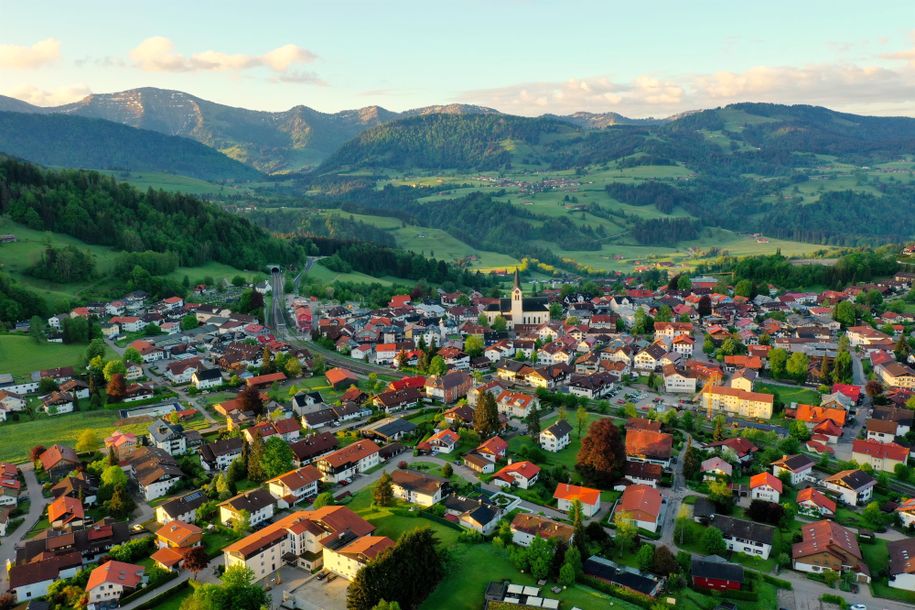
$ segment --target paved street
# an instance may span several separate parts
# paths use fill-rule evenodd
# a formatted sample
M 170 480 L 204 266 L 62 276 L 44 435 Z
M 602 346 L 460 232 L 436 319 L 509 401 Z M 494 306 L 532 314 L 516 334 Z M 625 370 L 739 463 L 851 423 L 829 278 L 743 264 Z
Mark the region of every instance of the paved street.
M 2 568 L 0 572 L 0 591 L 6 591 L 8 587 L 8 574 L 6 568 L 7 563 L 12 561 L 15 557 L 15 546 L 40 519 L 44 510 L 46 502 L 41 492 L 41 487 L 36 477 L 31 462 L 20 465 L 27 487 L 27 493 L 30 503 L 28 512 L 23 522 L 14 530 L 0 540 L 0 564 Z

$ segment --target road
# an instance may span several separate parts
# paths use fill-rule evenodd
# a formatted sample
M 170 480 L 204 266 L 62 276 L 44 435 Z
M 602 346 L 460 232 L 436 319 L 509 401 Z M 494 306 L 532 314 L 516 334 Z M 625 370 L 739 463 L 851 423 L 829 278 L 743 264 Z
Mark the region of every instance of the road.
M 20 466 L 27 488 L 27 493 L 30 503 L 28 512 L 23 521 L 17 528 L 1 539 L 0 548 L 0 592 L 5 592 L 8 588 L 8 573 L 6 569 L 7 562 L 11 562 L 15 557 L 16 546 L 40 519 L 45 509 L 46 501 L 42 494 L 41 487 L 35 475 L 33 466 L 30 462 Z

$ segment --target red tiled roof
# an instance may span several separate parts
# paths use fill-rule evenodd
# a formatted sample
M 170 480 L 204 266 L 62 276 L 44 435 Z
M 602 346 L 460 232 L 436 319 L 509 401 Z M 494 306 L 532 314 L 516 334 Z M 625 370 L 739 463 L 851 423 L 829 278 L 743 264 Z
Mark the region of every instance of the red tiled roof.
M 777 491 L 779 494 L 782 493 L 783 488 L 781 480 L 768 472 L 763 472 L 752 476 L 750 479 L 749 486 L 751 490 L 763 486 L 767 485 Z
M 582 504 L 593 505 L 597 504 L 600 499 L 600 490 L 578 486 L 567 483 L 559 483 L 554 493 L 554 499 L 562 499 L 570 501 L 579 500 Z
M 637 484 L 626 487 L 617 507 L 617 511 L 628 514 L 633 518 L 640 521 L 657 521 L 660 514 L 662 502 L 662 496 L 658 490 L 646 485 Z
M 834 514 L 836 510 L 836 502 L 832 500 L 817 490 L 812 487 L 808 487 L 799 491 L 796 498 L 798 504 L 809 501 L 821 508 L 825 508 Z
M 109 584 L 120 585 L 129 589 L 135 589 L 141 581 L 144 571 L 142 566 L 111 560 L 91 572 L 86 587 L 87 591 L 104 584 Z
M 895 443 L 881 443 L 875 440 L 869 440 L 853 439 L 852 453 L 858 453 L 881 459 L 888 459 L 898 461 L 905 463 L 907 459 L 909 451 L 907 448 Z

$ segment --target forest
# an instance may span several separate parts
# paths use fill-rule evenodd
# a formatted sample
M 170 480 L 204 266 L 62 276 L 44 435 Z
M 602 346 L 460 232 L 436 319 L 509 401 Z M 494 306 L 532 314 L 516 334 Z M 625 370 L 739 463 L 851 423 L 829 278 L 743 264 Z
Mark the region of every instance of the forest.
M 303 253 L 290 243 L 270 236 L 267 232 L 244 219 L 189 195 L 152 190 L 144 192 L 93 171 L 45 170 L 32 164 L 0 156 L 0 212 L 30 228 L 67 234 L 88 243 L 102 245 L 129 252 L 151 251 L 176 253 L 180 265 L 189 266 L 215 261 L 247 269 L 258 269 L 271 262 L 285 264 L 302 260 Z

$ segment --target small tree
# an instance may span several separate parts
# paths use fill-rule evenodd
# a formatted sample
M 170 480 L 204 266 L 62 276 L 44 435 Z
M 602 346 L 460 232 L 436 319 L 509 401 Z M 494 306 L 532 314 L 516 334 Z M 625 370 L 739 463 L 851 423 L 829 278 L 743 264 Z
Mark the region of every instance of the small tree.
M 333 505 L 335 501 L 333 494 L 330 492 L 323 492 L 317 496 L 313 504 L 314 509 L 320 508 L 326 506 Z
M 453 476 L 454 470 L 453 472 L 453 468 L 450 463 L 446 463 L 442 468 L 442 474 L 445 478 L 449 478 Z
M 193 574 L 193 578 L 196 580 L 198 573 L 205 569 L 209 563 L 209 559 L 203 546 L 194 546 L 185 553 L 183 567 Z
M 701 547 L 706 554 L 723 554 L 727 549 L 721 529 L 713 527 L 707 527 L 703 532 L 701 540 Z
M 628 514 L 618 511 L 614 516 L 614 524 L 616 528 L 615 542 L 621 553 L 628 553 L 632 548 L 638 535 L 638 530 L 636 524 Z
M 77 438 L 75 449 L 78 453 L 87 453 L 95 451 L 98 447 L 99 443 L 97 433 L 92 429 L 83 429 Z
M 244 536 L 249 532 L 251 527 L 250 522 L 250 515 L 249 511 L 242 509 L 232 521 L 232 529 L 235 534 L 240 537 Z
M 375 504 L 382 507 L 391 505 L 393 502 L 393 489 L 391 476 L 386 471 L 382 473 L 376 484 L 373 491 L 373 496 Z
M 584 405 L 580 405 L 576 411 L 576 418 L 578 438 L 581 439 L 583 431 L 587 424 L 588 418 L 588 414 L 586 409 Z
M 648 544 L 643 544 L 636 555 L 636 560 L 640 570 L 645 571 L 650 570 L 654 563 L 654 549 L 652 545 Z

